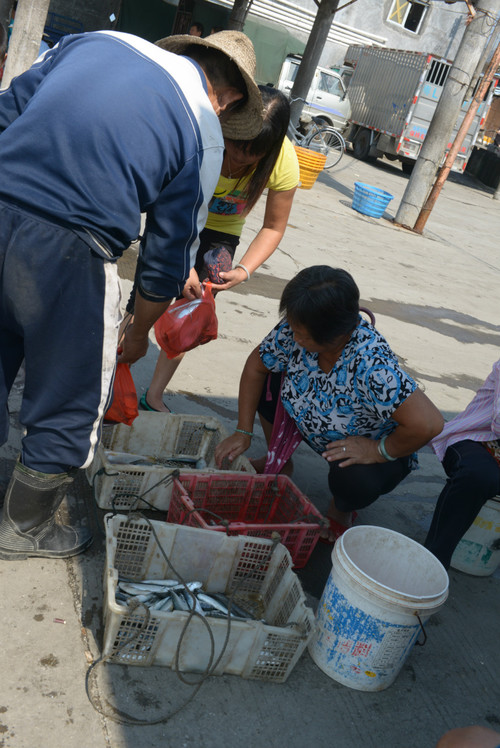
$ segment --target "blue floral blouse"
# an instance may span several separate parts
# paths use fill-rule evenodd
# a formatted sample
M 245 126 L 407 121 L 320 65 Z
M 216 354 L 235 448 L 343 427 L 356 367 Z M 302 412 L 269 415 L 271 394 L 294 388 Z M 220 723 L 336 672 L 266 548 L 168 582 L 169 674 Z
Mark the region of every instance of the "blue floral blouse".
M 282 390 L 282 400 L 284 408 L 295 421 L 305 441 L 317 452 L 321 454 L 329 442 L 349 436 L 357 435 L 378 439 L 394 430 L 397 424 L 392 418 L 393 413 L 417 387 L 415 381 L 400 367 L 396 356 L 382 335 L 370 324 L 360 316 L 358 325 L 330 373 L 324 373 L 318 364 L 318 354 L 309 352 L 297 344 L 286 320 L 279 322 L 262 342 L 260 348 L 260 357 L 266 368 L 273 372 L 285 372 Z

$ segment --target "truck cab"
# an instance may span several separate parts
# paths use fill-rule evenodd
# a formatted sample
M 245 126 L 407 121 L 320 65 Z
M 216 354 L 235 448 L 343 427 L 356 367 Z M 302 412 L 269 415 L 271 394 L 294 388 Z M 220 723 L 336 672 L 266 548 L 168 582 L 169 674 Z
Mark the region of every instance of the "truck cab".
M 315 120 L 331 125 L 341 132 L 346 129 L 351 113 L 351 108 L 344 83 L 338 73 L 330 69 L 322 67 L 317 67 L 304 106 L 303 112 L 312 116 Z M 289 96 L 293 86 L 301 60 L 300 55 L 288 55 L 283 63 L 277 85 L 280 90 Z

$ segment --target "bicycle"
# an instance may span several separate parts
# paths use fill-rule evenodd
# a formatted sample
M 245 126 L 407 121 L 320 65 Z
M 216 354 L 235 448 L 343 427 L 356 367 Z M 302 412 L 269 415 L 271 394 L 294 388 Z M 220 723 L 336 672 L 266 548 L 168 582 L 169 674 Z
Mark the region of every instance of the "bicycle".
M 299 121 L 299 129 L 290 121 L 288 129 L 288 136 L 294 145 L 306 148 L 326 155 L 325 169 L 329 169 L 339 163 L 346 149 L 346 144 L 342 135 L 332 125 L 326 125 L 322 122 L 317 122 L 310 115 L 302 114 Z

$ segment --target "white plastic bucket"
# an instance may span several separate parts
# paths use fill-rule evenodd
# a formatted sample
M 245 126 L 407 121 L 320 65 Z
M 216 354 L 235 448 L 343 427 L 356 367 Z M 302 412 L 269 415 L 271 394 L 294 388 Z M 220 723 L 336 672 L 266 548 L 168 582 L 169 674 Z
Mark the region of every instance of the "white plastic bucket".
M 454 568 L 475 576 L 487 576 L 493 574 L 500 564 L 500 496 L 497 496 L 484 504 L 474 522 L 458 544 L 453 554 L 450 565 Z
M 432 553 L 416 542 L 403 535 L 388 529 L 374 526 L 358 526 L 347 530 L 335 544 L 332 554 L 332 570 L 320 600 L 316 618 L 317 629 L 309 647 L 309 653 L 318 667 L 335 680 L 354 689 L 366 691 L 384 690 L 394 681 L 420 633 L 424 638 L 423 623 L 442 606 L 448 597 L 448 575 L 443 566 Z

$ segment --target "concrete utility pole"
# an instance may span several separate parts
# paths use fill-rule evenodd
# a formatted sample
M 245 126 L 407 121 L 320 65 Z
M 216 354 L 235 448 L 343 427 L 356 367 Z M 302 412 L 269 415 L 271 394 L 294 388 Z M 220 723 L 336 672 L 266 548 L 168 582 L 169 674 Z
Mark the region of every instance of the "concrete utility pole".
M 306 45 L 293 87 L 290 94 L 291 104 L 291 121 L 297 126 L 303 108 L 305 99 L 310 87 L 330 30 L 333 19 L 338 6 L 339 0 L 322 0 L 318 5 L 318 11 Z
M 413 228 L 435 179 L 437 169 L 441 163 L 445 150 L 448 145 L 462 105 L 463 99 L 488 40 L 492 29 L 496 24 L 500 9 L 500 0 L 478 0 L 475 15 L 470 21 L 466 29 L 447 79 L 417 160 L 395 218 L 395 223 L 409 228 Z
M 28 69 L 36 59 L 38 55 L 49 6 L 51 0 L 18 0 L 17 9 L 2 81 L 2 88 L 7 88 L 12 79 Z
M 415 233 L 422 233 L 428 218 L 453 165 L 455 159 L 477 111 L 487 92 L 487 90 L 500 64 L 500 46 L 499 44 L 487 69 L 470 106 L 464 117 L 454 141 L 447 155 L 443 166 L 439 169 L 438 176 L 422 209 L 414 226 Z

